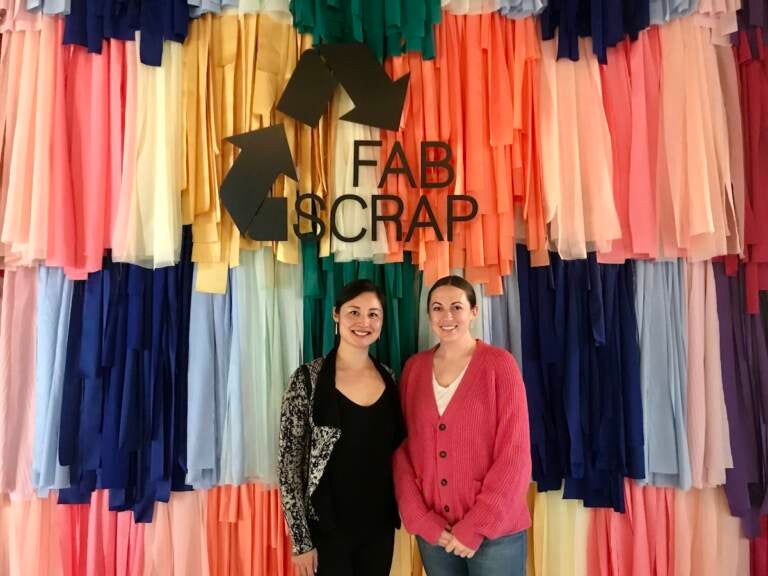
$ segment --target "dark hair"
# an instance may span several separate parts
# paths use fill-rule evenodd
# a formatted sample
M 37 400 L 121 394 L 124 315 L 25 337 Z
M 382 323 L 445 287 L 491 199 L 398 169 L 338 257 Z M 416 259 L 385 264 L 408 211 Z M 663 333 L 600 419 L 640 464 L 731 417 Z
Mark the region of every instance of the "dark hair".
M 427 301 L 427 308 L 429 312 L 429 305 L 430 307 L 433 292 L 439 287 L 448 286 L 452 286 L 463 290 L 472 309 L 476 307 L 476 295 L 473 286 L 463 278 L 455 275 L 449 275 L 440 279 L 433 285 L 429 291 Z
M 382 292 L 378 286 L 371 281 L 366 279 L 357 279 L 346 284 L 340 291 L 337 296 L 334 307 L 335 312 L 339 313 L 341 307 L 346 303 L 360 295 L 366 293 L 375 293 L 383 309 L 384 305 L 384 297 Z

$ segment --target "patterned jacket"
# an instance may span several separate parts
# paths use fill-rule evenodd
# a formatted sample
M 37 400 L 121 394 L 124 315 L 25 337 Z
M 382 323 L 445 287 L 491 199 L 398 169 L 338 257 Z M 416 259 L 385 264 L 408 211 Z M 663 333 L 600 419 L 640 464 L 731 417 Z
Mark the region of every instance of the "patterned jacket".
M 311 500 L 320 482 L 333 450 L 341 435 L 333 394 L 335 383 L 331 374 L 335 373 L 335 350 L 327 356 L 316 359 L 299 367 L 291 376 L 283 398 L 281 414 L 278 467 L 280 492 L 283 508 L 293 544 L 293 553 L 297 555 L 314 549 L 309 527 L 310 521 L 320 522 Z M 386 384 L 386 393 L 394 395 L 395 402 L 399 407 L 399 399 L 392 370 L 382 364 L 374 361 Z M 404 427 L 398 410 L 398 443 L 402 439 Z

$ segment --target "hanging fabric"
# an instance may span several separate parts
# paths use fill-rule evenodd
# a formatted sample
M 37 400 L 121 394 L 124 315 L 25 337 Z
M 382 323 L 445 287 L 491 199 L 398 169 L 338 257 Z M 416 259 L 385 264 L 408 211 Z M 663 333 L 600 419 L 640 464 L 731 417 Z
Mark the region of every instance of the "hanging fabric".
M 63 24 L 61 19 L 45 17 L 40 32 L 7 32 L 3 43 L 1 97 L 3 102 L 2 122 L 5 128 L 2 179 L 4 199 L 2 205 L 2 250 L 6 266 L 25 265 L 44 260 L 51 266 L 63 266 L 71 278 L 83 279 L 88 272 L 100 270 L 103 251 L 110 247 L 117 211 L 117 202 L 122 173 L 124 98 L 130 96 L 128 73 L 134 44 L 117 41 L 105 44 L 103 55 L 90 55 L 78 47 L 62 46 Z M 28 129 L 18 130 L 24 124 Z
M 607 63 L 600 66 L 603 102 L 611 138 L 613 170 L 613 198 L 621 229 L 621 236 L 613 240 L 610 249 L 598 254 L 599 261 L 607 263 L 620 263 L 629 258 L 655 258 L 658 253 L 656 190 L 656 168 L 658 160 L 658 138 L 660 83 L 660 50 L 658 28 L 654 27 L 640 33 L 636 41 L 623 41 L 608 51 L 609 57 Z
M 759 316 L 746 314 L 744 290 L 746 271 L 745 267 L 740 268 L 738 275 L 731 278 L 726 275 L 723 264 L 714 264 L 718 316 L 720 323 L 720 349 L 724 392 L 729 425 L 733 460 L 733 468 L 726 471 L 726 483 L 725 488 L 731 513 L 742 520 L 743 531 L 749 538 L 759 535 L 759 517 L 768 511 L 768 487 L 766 483 L 768 459 L 765 427 L 767 406 L 764 401 L 763 385 L 768 377 L 768 349 L 766 345 L 766 335 Z
M 603 252 L 610 250 L 613 241 L 621 237 L 621 228 L 613 198 L 612 181 L 613 169 L 610 133 L 602 101 L 602 91 L 597 59 L 588 51 L 577 61 L 556 58 L 556 45 L 552 42 L 543 42 L 541 46 L 541 61 L 539 69 L 539 89 L 536 101 L 536 122 L 538 130 L 538 154 L 542 161 L 541 180 L 545 219 L 549 224 L 549 236 L 554 249 L 565 259 L 585 259 L 588 250 L 593 249 Z M 580 43 L 588 48 L 590 39 L 579 39 Z
M 652 24 L 666 24 L 673 20 L 687 16 L 695 11 L 698 5 L 700 0 L 650 0 L 650 18 Z
M 502 293 L 502 276 L 511 273 L 515 238 L 526 238 L 531 250 L 544 250 L 544 219 L 539 183 L 538 149 L 535 145 L 534 109 L 539 51 L 534 19 L 511 21 L 495 13 L 462 17 L 447 14 L 436 30 L 439 49 L 437 61 L 426 61 L 412 54 L 388 62 L 391 77 L 399 77 L 410 71 L 410 86 L 405 105 L 402 128 L 398 133 L 383 132 L 381 165 L 397 146 L 405 156 L 414 176 L 412 180 L 404 173 L 387 175 L 382 191 L 400 197 L 404 207 L 399 225 L 403 237 L 397 238 L 397 226 L 386 223 L 391 261 L 400 261 L 405 251 L 411 252 L 414 261 L 425 274 L 425 282 L 429 285 L 456 268 L 463 268 L 469 282 L 484 284 L 489 295 Z M 441 141 L 451 148 L 453 180 L 438 189 L 434 187 L 449 176 L 446 170 L 422 167 L 421 148 L 424 141 Z M 457 224 L 449 231 L 447 225 L 448 199 L 455 194 L 471 195 L 478 203 L 478 213 L 470 222 Z M 408 231 L 415 217 L 426 222 L 424 201 L 429 203 L 440 232 L 430 228 L 415 228 L 409 238 Z M 446 152 L 428 151 L 427 160 L 444 159 Z M 455 213 L 465 214 L 468 207 L 459 203 Z M 429 185 L 415 179 L 426 172 Z M 524 226 L 516 226 L 517 213 L 524 222 Z
M 208 491 L 207 499 L 207 523 L 210 571 L 210 576 L 292 576 L 294 572 L 290 543 L 277 491 L 259 483 L 236 487 L 225 486 Z
M 523 19 L 541 13 L 547 6 L 549 0 L 442 0 L 442 9 L 457 15 L 479 14 L 490 13 L 498 11 L 506 17 L 516 19 Z
M 30 498 L 33 494 L 32 469 L 34 432 L 34 422 L 36 327 L 37 270 L 33 268 L 21 268 L 16 271 L 4 271 L 2 301 L 0 305 L 0 386 L 0 495 L 7 494 L 15 497 Z
M 10 31 L 36 31 L 40 30 L 43 20 L 41 11 L 34 11 L 28 10 L 25 0 L 3 0 L 0 5 L 0 9 L 5 10 L 5 16 L 2 22 L 0 22 L 0 33 L 4 33 Z
M 378 175 L 373 167 L 355 166 L 353 158 L 346 151 L 353 150 L 357 141 L 380 141 L 380 129 L 341 120 L 342 116 L 354 108 L 354 104 L 344 90 L 339 90 L 333 107 L 332 138 L 333 144 L 338 153 L 333 153 L 333 170 L 330 182 L 330 191 L 329 202 L 336 202 L 342 195 L 350 195 L 360 199 L 364 204 L 347 200 L 338 203 L 333 224 L 338 233 L 331 236 L 331 251 L 336 262 L 344 262 L 354 260 L 371 260 L 382 261 L 388 252 L 386 232 L 383 222 L 377 223 L 375 233 L 371 223 L 371 214 L 373 202 L 373 196 L 380 193 L 378 189 Z M 338 236 L 357 239 L 352 242 L 345 241 Z M 364 236 L 357 238 L 364 229 Z M 377 233 L 377 239 L 373 240 L 373 235 Z
M 749 546 L 750 550 L 750 572 L 751 576 L 764 576 L 768 575 L 768 517 L 764 516 L 760 518 L 760 536 L 750 540 Z
M 144 567 L 144 536 L 145 524 L 136 524 L 130 512 L 114 512 L 109 510 L 109 497 L 106 491 L 98 490 L 93 493 L 89 503 L 56 507 L 55 514 L 64 576 L 98 576 L 109 574 L 124 576 L 142 576 Z
M 165 41 L 171 41 L 181 44 L 186 40 L 189 22 L 189 11 L 185 0 L 163 0 L 156 2 L 147 2 L 139 0 L 122 3 L 111 0 L 71 0 L 70 10 L 67 15 L 64 36 L 64 43 L 77 45 L 87 48 L 88 52 L 100 54 L 104 46 L 104 41 L 109 39 L 129 41 L 134 39 L 139 43 L 138 53 L 142 63 L 151 66 L 159 66 L 163 63 L 168 45 Z
M 5 576 L 70 576 L 63 569 L 63 558 L 59 549 L 60 543 L 67 541 L 58 533 L 56 520 L 58 512 L 54 495 L 47 498 L 38 498 L 5 500 L 0 495 L 0 572 Z
M 552 252 L 550 267 L 532 268 L 526 249 L 518 246 L 518 279 L 520 290 L 523 361 L 523 372 L 528 398 L 534 480 L 541 491 L 559 490 L 564 485 L 564 497 L 583 500 L 587 507 L 611 507 L 620 512 L 624 511 L 624 477 L 641 479 L 645 477 L 644 461 L 643 414 L 640 381 L 640 352 L 637 339 L 638 329 L 635 308 L 632 265 L 598 265 L 593 253 L 587 260 L 565 262 Z
M 501 0 L 442 0 L 442 9 L 454 14 L 461 15 L 474 14 L 491 13 L 500 9 L 502 3 Z
M 34 12 L 39 11 L 46 15 L 64 15 L 69 14 L 71 7 L 71 0 L 26 0 L 26 7 L 29 12 Z
M 502 295 L 494 296 L 483 295 L 483 311 L 484 335 L 492 345 L 500 347 L 510 351 L 520 367 L 523 362 L 521 336 L 520 296 L 516 270 L 514 274 L 503 277 L 504 290 Z
M 689 409 L 687 320 L 685 302 L 685 269 L 682 261 L 666 262 L 648 262 L 640 261 L 635 263 L 635 300 L 640 350 L 640 376 L 642 391 L 645 440 L 645 480 L 652 485 L 662 487 L 676 487 L 686 491 L 692 484 L 688 436 L 688 417 Z
M 674 571 L 675 576 L 718 576 L 726 573 L 735 576 L 749 576 L 749 545 L 740 528 L 738 519 L 731 516 L 722 488 L 709 488 L 702 490 L 677 491 L 675 498 L 674 535 L 671 539 L 675 542 Z
M 699 0 L 695 18 L 698 24 L 711 29 L 711 39 L 714 44 L 725 47 L 729 47 L 731 42 L 730 35 L 736 33 L 738 29 L 738 14 L 742 7 L 742 0 Z
M 599 62 L 604 65 L 607 60 L 607 48 L 618 45 L 627 35 L 633 40 L 637 39 L 639 33 L 650 25 L 653 0 L 632 0 L 621 2 L 615 2 L 611 0 L 551 0 L 541 16 L 542 40 L 552 40 L 557 33 L 557 58 L 568 58 L 575 61 L 593 51 Z M 582 43 L 579 37 L 591 37 L 591 43 Z
M 221 484 L 238 484 L 244 482 L 243 461 L 243 408 L 240 373 L 240 319 L 236 279 L 231 278 L 226 294 L 209 294 L 192 290 L 190 317 L 187 412 L 188 416 L 186 483 L 198 490 Z
M 741 7 L 738 14 L 738 26 L 739 30 L 746 30 L 750 28 L 768 28 L 768 11 L 765 10 L 764 2 L 761 0 L 741 0 Z
M 744 144 L 746 183 L 746 194 L 744 200 L 744 243 L 746 306 L 747 313 L 755 314 L 759 312 L 759 291 L 768 289 L 768 232 L 762 224 L 768 217 L 768 202 L 765 195 L 766 175 L 760 160 L 766 153 L 765 124 L 765 106 L 768 84 L 766 47 L 763 29 L 752 29 L 738 33 L 735 55 L 738 64 Z M 729 275 L 735 275 L 740 265 L 735 258 L 730 258 L 727 265 Z M 758 9 L 763 15 L 765 10 L 753 2 L 746 2 L 747 13 L 752 14 L 751 10 Z
M 135 118 L 136 125 L 126 126 L 124 157 L 124 179 L 121 187 L 118 220 L 120 224 L 113 237 L 113 260 L 140 265 L 151 269 L 172 266 L 180 260 L 182 233 L 181 211 L 179 193 L 182 187 L 183 150 L 182 95 L 182 45 L 168 42 L 161 66 L 149 67 L 134 62 L 130 68 L 136 70 L 136 96 L 126 103 L 126 122 L 131 118 Z
M 505 17 L 519 19 L 531 16 L 538 15 L 547 7 L 549 0 L 502 0 L 500 11 Z
M 659 173 L 657 197 L 662 199 L 657 208 L 667 222 L 662 222 L 660 233 L 663 250 L 658 257 L 685 255 L 693 262 L 729 253 L 729 235 L 736 234 L 739 217 L 735 213 L 732 183 L 727 115 L 715 48 L 708 40 L 706 32 L 695 24 L 690 17 L 671 22 L 660 28 L 661 66 L 661 120 L 659 138 Z
M 733 467 L 733 461 L 728 417 L 725 404 L 720 347 L 720 326 L 718 318 L 715 278 L 711 262 L 689 263 L 686 268 L 688 355 L 688 404 L 687 419 L 692 479 L 692 485 L 696 488 L 712 487 L 726 484 L 727 470 Z
M 185 169 L 182 174 L 181 209 L 183 224 L 192 224 L 194 246 L 192 259 L 197 265 L 196 290 L 225 294 L 229 267 L 239 266 L 241 249 L 257 250 L 265 246 L 273 247 L 280 262 L 299 264 L 299 240 L 291 229 L 297 219 L 295 208 L 296 193 L 315 194 L 327 200 L 328 180 L 330 176 L 330 149 L 326 127 L 327 119 L 321 119 L 319 128 L 306 127 L 276 112 L 275 107 L 301 53 L 311 45 L 311 39 L 298 36 L 289 23 L 277 20 L 266 14 L 226 14 L 220 17 L 205 16 L 191 23 L 189 39 L 183 47 L 183 84 L 182 109 L 184 136 L 183 151 Z M 237 156 L 236 147 L 224 140 L 230 136 L 268 127 L 278 123 L 283 123 L 299 177 L 299 184 L 285 176 L 280 176 L 274 186 L 274 196 L 288 199 L 288 240 L 274 244 L 258 242 L 242 236 L 219 199 L 219 188 Z M 302 219 L 300 230 L 308 233 L 310 222 Z
M 0 249 L 6 266 L 22 265 L 27 266 L 46 258 L 48 246 L 48 226 L 51 200 L 57 188 L 65 184 L 53 169 L 53 125 L 60 126 L 65 119 L 55 117 L 57 88 L 62 86 L 62 56 L 66 49 L 61 46 L 63 24 L 52 17 L 39 20 L 39 30 L 4 32 L 0 62 L 0 96 L 3 112 L 0 116 L 4 130 L 2 173 L 2 245 Z
M 728 46 L 715 46 L 716 58 L 726 115 L 730 171 L 733 200 L 733 212 L 726 212 L 728 231 L 728 255 L 743 255 L 746 250 L 745 221 L 745 207 L 747 190 L 746 149 L 743 124 L 746 119 L 741 115 L 739 67 L 729 40 Z M 725 181 L 727 187 L 730 182 Z
M 173 492 L 168 502 L 157 503 L 156 518 L 144 527 L 144 576 L 210 576 L 210 567 L 207 540 L 207 493 L 203 491 Z
M 130 174 L 129 159 L 124 154 L 123 125 L 128 135 L 137 116 L 128 116 L 136 84 L 132 74 L 137 68 L 129 61 L 136 56 L 134 43 L 106 42 L 102 54 L 89 54 L 80 45 L 70 48 L 65 70 L 71 81 L 60 80 L 64 95 L 61 114 L 66 110 L 65 139 L 62 143 L 54 131 L 55 146 L 63 148 L 68 157 L 54 157 L 57 179 L 61 186 L 52 202 L 51 217 L 48 230 L 49 240 L 47 265 L 64 267 L 72 279 L 85 280 L 87 274 L 101 270 L 104 250 L 111 247 L 117 224 L 119 204 L 123 197 L 123 175 Z
M 371 0 L 362 3 L 351 0 L 292 0 L 290 5 L 295 28 L 301 33 L 312 35 L 314 44 L 363 42 L 367 44 L 379 60 L 406 52 L 419 52 L 427 59 L 435 58 L 434 25 L 439 23 L 441 18 L 441 0 Z
M 66 278 L 61 268 L 40 267 L 38 271 L 37 288 L 37 332 L 35 378 L 35 426 L 34 449 L 32 465 L 33 485 L 39 496 L 46 497 L 50 489 L 65 488 L 69 486 L 69 470 L 58 462 L 59 431 L 63 388 L 65 377 L 66 357 L 74 282 Z
M 533 526 L 529 532 L 530 538 L 528 554 L 528 573 L 537 576 L 560 576 L 564 574 L 575 576 L 589 576 L 587 560 L 587 541 L 590 519 L 589 512 L 580 502 L 564 499 L 561 491 L 534 493 L 529 499 L 529 506 L 532 512 Z
M 185 490 L 184 471 L 186 458 L 188 337 L 192 271 L 190 262 L 191 238 L 187 230 L 182 264 L 153 271 L 133 266 L 107 262 L 103 271 L 89 275 L 88 280 L 75 285 L 71 308 L 58 449 L 59 462 L 70 469 L 70 487 L 59 491 L 61 503 L 87 503 L 96 488 L 109 489 L 110 510 L 133 510 L 137 522 L 150 522 L 156 501 L 167 501 L 172 490 Z
M 280 408 L 284 390 L 290 376 L 302 362 L 303 307 L 301 267 L 280 262 L 269 248 L 241 253 L 241 264 L 236 270 L 237 306 L 239 313 L 239 335 L 240 377 L 243 408 L 243 474 L 248 481 L 256 481 L 276 486 Z
M 670 576 L 675 573 L 676 544 L 674 538 L 676 489 L 641 486 L 633 481 L 625 480 L 626 514 L 619 514 L 612 510 L 598 509 L 590 511 L 588 554 L 589 574 L 605 576 Z

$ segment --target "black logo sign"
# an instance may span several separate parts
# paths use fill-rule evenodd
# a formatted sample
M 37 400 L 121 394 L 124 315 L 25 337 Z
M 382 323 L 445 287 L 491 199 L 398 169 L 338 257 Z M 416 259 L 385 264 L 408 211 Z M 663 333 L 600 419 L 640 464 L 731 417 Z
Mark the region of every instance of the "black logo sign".
M 287 241 L 287 198 L 268 197 L 275 179 L 282 173 L 298 182 L 296 170 L 283 126 L 280 124 L 270 127 L 226 138 L 230 142 L 242 150 L 222 183 L 220 193 L 221 200 L 241 232 L 254 240 L 275 241 Z
M 407 91 L 409 74 L 393 82 L 369 48 L 363 43 L 321 45 L 303 54 L 277 105 L 279 111 L 306 125 L 316 126 L 340 84 L 354 102 L 354 108 L 343 116 L 343 120 L 394 131 L 398 130 Z M 287 199 L 269 197 L 273 184 L 280 173 L 298 181 L 295 167 L 283 125 L 279 124 L 225 139 L 242 150 L 222 183 L 219 197 L 241 233 L 255 240 L 270 241 L 287 241 Z M 439 142 L 422 143 L 421 188 L 438 188 L 450 185 L 454 178 L 449 145 Z M 403 210 L 402 200 L 395 196 L 375 195 L 373 199 L 371 226 L 376 240 L 376 221 L 392 221 L 396 227 L 397 239 L 402 238 L 402 227 L 399 218 Z M 477 213 L 477 202 L 470 196 L 450 195 L 447 206 L 448 220 L 447 240 L 451 240 L 454 222 L 471 220 Z M 444 238 L 426 196 L 422 196 L 406 233 L 408 240 L 417 228 L 429 227 L 434 229 L 439 240 Z M 405 174 L 412 186 L 416 185 L 402 148 L 397 141 L 391 152 L 378 187 L 382 187 L 387 174 Z M 298 236 L 321 236 L 326 229 L 321 220 L 301 207 L 304 200 L 319 201 L 321 210 L 326 208 L 322 199 L 307 195 L 298 195 L 295 208 L 298 215 L 313 221 L 313 232 L 301 234 L 297 223 L 293 227 Z M 331 208 L 331 233 L 344 241 L 355 241 L 364 237 L 367 231 L 364 227 L 355 237 L 343 237 L 335 227 L 335 215 L 340 203 L 347 200 L 355 201 L 365 209 L 367 204 L 358 196 L 347 194 L 338 197 Z M 376 161 L 360 159 L 359 154 L 361 146 L 380 146 L 381 142 L 355 141 L 353 185 L 357 186 L 360 165 L 376 166 Z M 446 177 L 439 181 L 428 181 L 426 171 L 428 167 L 444 170 Z M 429 147 L 445 151 L 440 159 L 428 161 L 426 151 Z M 383 215 L 380 208 L 381 202 L 394 202 L 395 214 Z M 456 209 L 463 200 L 470 205 L 470 214 L 462 214 Z M 422 213 L 428 218 L 425 222 L 420 219 Z
M 307 125 L 316 126 L 332 97 L 337 86 L 341 84 L 356 106 L 341 118 L 348 121 L 394 131 L 398 131 L 409 80 L 409 73 L 393 82 L 369 48 L 363 44 L 332 44 L 322 45 L 303 54 L 277 106 L 279 111 Z

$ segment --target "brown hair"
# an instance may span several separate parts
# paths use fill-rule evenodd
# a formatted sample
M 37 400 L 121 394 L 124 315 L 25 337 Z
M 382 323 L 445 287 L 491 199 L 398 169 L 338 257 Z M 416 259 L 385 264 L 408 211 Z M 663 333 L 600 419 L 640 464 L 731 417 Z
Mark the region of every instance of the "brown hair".
M 357 279 L 346 284 L 340 291 L 335 301 L 334 310 L 338 314 L 342 305 L 362 294 L 370 292 L 376 295 L 383 309 L 384 307 L 384 299 L 383 294 L 379 287 L 371 281 L 366 279 Z
M 455 275 L 449 275 L 438 280 L 430 289 L 428 294 L 427 305 L 428 311 L 431 301 L 433 292 L 438 288 L 444 286 L 452 286 L 463 290 L 472 309 L 476 307 L 476 295 L 473 286 L 463 278 Z

